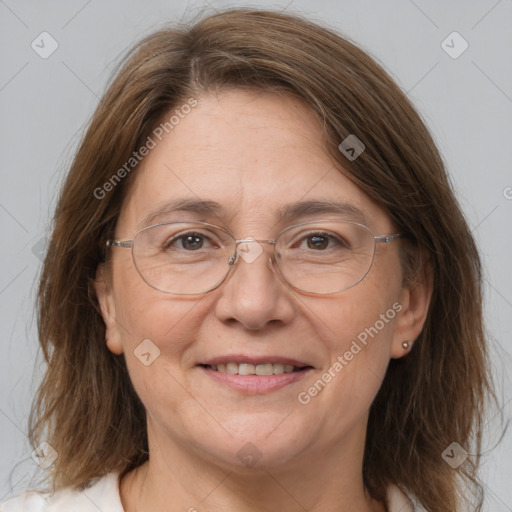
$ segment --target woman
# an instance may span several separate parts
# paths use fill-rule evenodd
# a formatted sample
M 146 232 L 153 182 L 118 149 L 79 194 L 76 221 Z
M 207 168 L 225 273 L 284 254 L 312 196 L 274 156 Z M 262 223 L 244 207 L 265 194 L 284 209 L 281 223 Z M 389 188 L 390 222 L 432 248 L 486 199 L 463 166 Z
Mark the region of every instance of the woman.
M 48 368 L 30 418 L 30 438 L 51 478 L 51 492 L 27 492 L 3 505 L 1 511 L 69 510 L 138 511 L 166 510 L 211 511 L 448 511 L 481 509 L 482 493 L 477 471 L 480 429 L 486 396 L 492 395 L 481 313 L 480 264 L 475 244 L 449 184 L 440 155 L 413 106 L 383 70 L 364 52 L 329 30 L 295 16 L 269 11 L 235 9 L 208 16 L 189 28 L 161 30 L 134 47 L 101 102 L 75 158 L 59 200 L 52 239 L 42 273 L 39 297 L 39 333 Z

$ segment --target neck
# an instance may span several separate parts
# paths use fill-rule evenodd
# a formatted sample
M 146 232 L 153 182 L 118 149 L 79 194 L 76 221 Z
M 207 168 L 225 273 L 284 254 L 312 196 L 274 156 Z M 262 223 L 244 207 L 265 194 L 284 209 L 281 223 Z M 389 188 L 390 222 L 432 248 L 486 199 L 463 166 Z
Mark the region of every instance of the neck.
M 364 439 L 357 439 L 357 433 L 343 445 L 351 447 L 347 450 L 321 449 L 297 455 L 290 461 L 278 464 L 257 464 L 253 467 L 236 467 L 225 465 L 194 452 L 187 446 L 149 435 L 150 460 L 124 477 L 120 486 L 121 499 L 125 512 L 149 512 L 154 510 L 199 512 L 236 511 L 256 512 L 281 510 L 302 512 L 306 510 L 314 512 L 386 512 L 384 505 L 371 499 L 364 487 L 362 477 L 362 454 Z
M 360 512 L 386 512 L 384 505 L 372 499 L 361 487 L 355 488 L 347 484 L 339 484 L 335 491 L 311 484 L 317 483 L 314 478 L 304 479 L 296 473 L 292 479 L 270 472 L 251 478 L 241 476 L 235 473 L 222 474 L 217 481 L 211 481 L 209 486 L 198 485 L 196 489 L 188 489 L 178 480 L 166 480 L 164 490 L 160 484 L 161 476 L 152 474 L 147 463 L 126 476 L 121 483 L 122 504 L 125 512 L 148 512 L 153 510 L 198 512 L 237 511 L 256 512 L 282 510 L 302 512 L 306 510 L 310 512 L 352 512 L 356 509 Z

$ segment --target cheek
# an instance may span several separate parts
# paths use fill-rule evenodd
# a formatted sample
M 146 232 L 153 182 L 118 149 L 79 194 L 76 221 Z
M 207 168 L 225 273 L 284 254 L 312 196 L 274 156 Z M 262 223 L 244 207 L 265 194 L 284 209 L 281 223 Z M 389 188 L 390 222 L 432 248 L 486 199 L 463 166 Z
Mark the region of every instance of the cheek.
M 335 388 L 344 395 L 359 395 L 366 390 L 373 398 L 383 378 L 390 359 L 395 325 L 402 306 L 398 301 L 400 294 L 400 281 L 390 272 L 388 276 L 379 275 L 379 279 L 366 279 L 355 287 L 345 292 L 337 298 L 324 299 L 321 304 L 310 305 L 316 317 L 317 331 L 328 354 L 327 368 L 323 368 L 322 380 L 337 383 L 330 387 Z
M 151 339 L 157 344 L 162 341 L 163 336 L 172 336 L 186 325 L 185 319 L 196 304 L 199 299 L 163 293 L 151 287 L 143 281 L 130 258 L 125 258 L 116 263 L 114 271 L 115 306 L 118 323 L 121 330 L 124 348 L 133 350 L 143 339 Z
M 328 354 L 325 366 L 306 384 L 298 398 L 306 413 L 317 421 L 321 419 L 327 438 L 333 442 L 357 424 L 367 413 L 382 383 L 390 358 L 391 344 L 397 311 L 378 294 L 361 294 L 361 289 L 348 292 L 342 303 L 335 301 L 316 310 L 321 320 L 317 324 L 327 324 L 323 345 Z
M 127 366 L 135 386 L 144 392 L 144 386 L 154 386 L 158 378 L 167 382 L 171 376 L 162 374 L 166 370 L 172 374 L 176 374 L 194 341 L 201 324 L 199 312 L 204 309 L 206 301 L 196 298 L 180 297 L 162 293 L 148 286 L 140 277 L 137 271 L 127 261 L 118 267 L 114 283 L 116 318 Z
M 326 336 L 330 349 L 349 350 L 352 342 L 357 342 L 364 347 L 371 348 L 372 340 L 390 340 L 397 315 L 398 306 L 393 307 L 399 295 L 398 291 L 391 291 L 391 287 L 385 284 L 379 285 L 364 281 L 351 290 L 347 290 L 339 299 L 327 300 L 314 308 L 325 327 Z
M 124 354 L 131 381 L 149 416 L 159 418 L 164 410 L 166 417 L 171 414 L 177 427 L 184 429 L 183 423 L 188 417 L 183 411 L 183 406 L 190 402 L 190 394 L 187 390 L 190 386 L 183 368 L 192 359 L 191 355 L 201 323 L 199 318 L 197 298 L 194 302 L 160 295 L 157 291 L 147 287 L 149 292 L 145 290 L 139 295 L 134 296 L 127 293 L 122 305 L 122 321 L 126 327 L 122 336 Z

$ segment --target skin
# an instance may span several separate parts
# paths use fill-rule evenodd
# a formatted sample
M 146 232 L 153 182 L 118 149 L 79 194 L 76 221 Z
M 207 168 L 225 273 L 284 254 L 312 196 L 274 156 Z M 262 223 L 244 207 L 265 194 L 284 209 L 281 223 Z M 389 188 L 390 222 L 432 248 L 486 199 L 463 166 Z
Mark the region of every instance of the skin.
M 129 250 L 113 248 L 110 268 L 99 267 L 95 286 L 105 323 L 108 348 L 115 354 L 124 353 L 132 382 L 147 411 L 150 461 L 125 476 L 119 487 L 124 510 L 217 511 L 385 511 L 384 505 L 369 498 L 362 481 L 362 461 L 369 408 L 378 390 L 390 359 L 408 354 L 401 342 L 417 339 L 424 323 L 432 290 L 427 278 L 410 289 L 403 286 L 398 243 L 378 244 L 374 263 L 367 277 L 354 288 L 324 297 L 295 291 L 278 278 L 269 265 L 270 247 L 251 264 L 240 259 L 235 270 L 219 288 L 199 296 L 167 295 L 148 286 L 137 273 Z M 313 114 L 293 97 L 234 90 L 198 97 L 199 104 L 145 158 L 123 205 L 115 237 L 131 240 L 146 215 L 174 197 L 210 199 L 226 208 L 221 217 L 179 212 L 157 220 L 195 219 L 227 227 L 237 238 L 273 239 L 284 226 L 277 224 L 277 210 L 287 203 L 310 199 L 334 199 L 348 203 L 362 210 L 367 224 L 377 236 L 397 232 L 388 215 L 335 167 L 322 147 L 321 126 Z M 303 380 L 267 394 L 247 395 L 214 382 L 196 365 L 201 361 L 228 353 L 259 355 L 279 354 L 307 362 L 315 368 Z M 364 329 L 372 325 L 397 301 L 403 309 L 305 406 L 296 397 L 324 374 Z M 147 367 L 133 353 L 143 339 L 150 339 L 160 349 L 160 356 Z M 236 454 L 249 441 L 262 458 L 250 468 Z M 325 218 L 325 214 L 299 220 Z

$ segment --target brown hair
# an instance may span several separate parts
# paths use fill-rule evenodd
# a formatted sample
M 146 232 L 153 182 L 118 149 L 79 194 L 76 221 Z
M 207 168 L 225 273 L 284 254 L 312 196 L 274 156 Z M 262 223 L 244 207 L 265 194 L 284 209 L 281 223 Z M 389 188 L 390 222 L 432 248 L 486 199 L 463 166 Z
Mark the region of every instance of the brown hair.
M 410 491 L 429 512 L 456 510 L 465 482 L 473 491 L 479 511 L 484 494 L 477 475 L 484 407 L 492 391 L 482 320 L 481 267 L 476 246 L 453 193 L 441 157 L 429 133 L 410 102 L 384 70 L 364 52 L 334 32 L 295 15 L 253 9 L 233 9 L 205 17 L 190 27 L 164 29 L 152 34 L 132 49 L 100 102 L 75 157 L 60 196 L 55 215 L 53 232 L 42 272 L 38 300 L 39 338 L 48 367 L 28 420 L 32 446 L 46 439 L 60 455 L 49 471 L 54 487 L 84 484 L 111 471 L 128 472 L 148 459 L 145 411 L 130 382 L 123 356 L 112 355 L 104 342 L 105 328 L 92 286 L 98 264 L 102 261 L 104 242 L 111 237 L 134 170 L 100 199 L 92 192 L 103 186 L 145 142 L 163 116 L 192 97 L 208 91 L 235 88 L 284 92 L 303 100 L 323 123 L 326 148 L 353 181 L 389 213 L 397 228 L 428 255 L 432 269 L 434 289 L 426 325 L 408 357 L 391 361 L 381 388 L 371 408 L 363 463 L 363 480 L 372 497 L 383 502 L 390 482 Z M 442 453 L 454 440 L 474 454 L 456 472 L 442 459 Z M 367 148 L 355 161 L 348 161 L 337 147 L 349 134 L 355 134 Z

